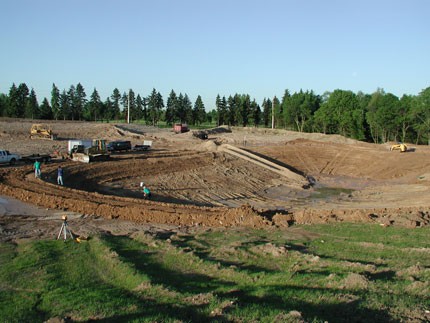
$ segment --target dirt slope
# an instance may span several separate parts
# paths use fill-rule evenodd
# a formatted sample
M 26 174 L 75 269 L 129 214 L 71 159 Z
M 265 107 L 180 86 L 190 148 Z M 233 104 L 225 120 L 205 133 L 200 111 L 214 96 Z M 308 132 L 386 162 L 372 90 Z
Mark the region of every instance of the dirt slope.
M 144 223 L 157 223 L 181 226 L 232 226 L 243 225 L 257 227 L 334 221 L 377 222 L 386 225 L 422 226 L 429 224 L 429 207 L 430 149 L 421 146 L 408 153 L 390 152 L 387 145 L 376 145 L 361 143 L 338 136 L 327 136 L 320 134 L 302 134 L 277 130 L 235 129 L 231 132 L 216 131 L 204 142 L 192 137 L 191 133 L 175 135 L 171 131 L 137 125 L 117 127 L 113 125 L 71 122 L 52 122 L 52 129 L 60 135 L 58 141 L 28 139 L 28 130 L 32 123 L 7 119 L 0 122 L 2 148 L 22 154 L 55 152 L 60 156 L 66 151 L 67 139 L 78 138 L 128 139 L 134 144 L 153 139 L 153 151 L 147 152 L 116 154 L 107 162 L 82 164 L 60 159 L 43 166 L 43 181 L 34 179 L 30 165 L 0 168 L 0 194 L 17 198 L 43 207 L 77 212 L 82 214 L 129 220 Z M 228 143 L 248 150 L 292 169 L 300 174 L 316 180 L 315 186 L 306 190 L 293 184 L 286 178 L 246 160 L 219 150 L 217 143 Z M 139 185 L 143 180 L 152 190 L 155 197 L 150 201 L 142 200 Z M 65 187 L 55 185 L 56 169 L 60 162 L 65 171 Z

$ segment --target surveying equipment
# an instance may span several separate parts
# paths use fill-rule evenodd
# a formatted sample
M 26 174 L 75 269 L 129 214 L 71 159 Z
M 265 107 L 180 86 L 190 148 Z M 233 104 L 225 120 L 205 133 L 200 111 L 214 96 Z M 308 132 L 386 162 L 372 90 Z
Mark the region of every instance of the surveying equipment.
M 60 231 L 57 237 L 57 241 L 60 237 L 62 233 L 63 235 L 64 243 L 67 239 L 68 234 L 73 241 L 74 239 L 73 235 L 72 233 L 68 227 L 67 218 L 67 216 L 65 215 L 62 216 L 63 222 Z

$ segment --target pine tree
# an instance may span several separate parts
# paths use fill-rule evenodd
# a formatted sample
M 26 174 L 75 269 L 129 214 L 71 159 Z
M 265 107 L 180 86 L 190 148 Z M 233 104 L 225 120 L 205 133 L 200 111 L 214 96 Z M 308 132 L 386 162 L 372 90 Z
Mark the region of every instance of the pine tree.
M 261 121 L 261 109 L 260 107 L 254 99 L 252 103 L 251 102 L 251 107 L 253 122 L 254 126 L 257 128 Z
M 192 124 L 194 125 L 198 125 L 204 122 L 205 120 L 206 115 L 205 108 L 204 104 L 200 95 L 199 94 L 195 102 L 193 112 L 193 117 Z
M 81 83 L 78 83 L 76 87 L 75 92 L 73 98 L 74 106 L 73 104 L 74 112 L 74 116 L 75 116 L 80 120 L 82 119 L 84 108 L 87 102 L 86 95 L 85 91 Z
M 53 116 L 52 111 L 47 98 L 44 98 L 43 102 L 40 107 L 40 118 L 43 119 L 48 120 L 52 120 Z
M 103 114 L 101 110 L 101 102 L 100 97 L 95 87 L 94 90 L 90 97 L 90 101 L 88 102 L 87 109 L 87 119 L 92 120 L 96 121 L 101 118 Z
M 272 106 L 272 101 L 269 99 L 264 99 L 263 102 L 262 107 L 263 105 L 263 123 L 265 127 L 269 127 L 271 114 Z
M 168 125 L 172 125 L 175 121 L 175 116 L 177 115 L 178 105 L 178 99 L 173 89 L 172 89 L 166 103 L 165 120 Z
M 26 117 L 32 119 L 39 118 L 39 105 L 37 101 L 36 93 L 35 92 L 33 88 L 30 92 L 29 98 L 28 98 L 26 106 Z
M 114 120 L 118 120 L 119 119 L 121 115 L 120 104 L 121 96 L 119 90 L 116 88 L 115 87 L 111 96 L 112 103 L 111 116 Z
M 63 91 L 60 95 L 59 102 L 59 117 L 63 119 L 64 120 L 68 119 L 72 117 L 71 105 L 71 101 L 68 94 L 64 89 Z
M 58 88 L 56 87 L 55 83 L 53 83 L 51 93 L 51 107 L 55 121 L 56 119 L 57 121 L 60 114 L 60 92 Z
M 157 92 L 155 88 L 154 88 L 151 94 L 148 99 L 148 116 L 151 121 L 153 126 L 157 125 L 157 124 L 160 119 L 163 107 L 164 107 L 162 96 L 159 92 Z

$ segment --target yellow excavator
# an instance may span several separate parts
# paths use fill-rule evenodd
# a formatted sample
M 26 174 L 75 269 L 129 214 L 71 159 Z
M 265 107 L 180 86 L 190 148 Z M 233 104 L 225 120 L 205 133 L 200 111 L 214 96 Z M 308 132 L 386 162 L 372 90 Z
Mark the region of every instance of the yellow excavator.
M 398 144 L 391 145 L 390 150 L 391 151 L 395 150 L 399 150 L 401 152 L 406 152 L 407 150 L 407 146 L 403 143 L 396 143 Z
M 30 130 L 30 138 L 33 139 L 46 139 L 55 140 L 57 139 L 57 135 L 53 133 L 51 128 L 48 125 L 44 124 L 33 124 Z

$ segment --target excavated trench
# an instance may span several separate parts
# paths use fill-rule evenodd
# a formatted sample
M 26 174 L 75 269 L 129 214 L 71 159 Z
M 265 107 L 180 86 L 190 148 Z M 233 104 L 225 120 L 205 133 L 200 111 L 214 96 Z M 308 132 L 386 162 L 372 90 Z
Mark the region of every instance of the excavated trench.
M 240 152 L 246 159 L 225 151 L 208 151 L 163 149 L 139 153 L 129 153 L 113 155 L 110 161 L 88 164 L 66 161 L 58 161 L 43 166 L 44 177 L 42 182 L 33 178 L 31 166 L 7 167 L 0 169 L 0 194 L 11 196 L 43 207 L 78 212 L 87 215 L 98 215 L 113 219 L 119 218 L 145 223 L 161 223 L 183 226 L 235 226 L 240 225 L 256 227 L 281 226 L 297 223 L 320 223 L 346 221 L 353 222 L 374 222 L 386 225 L 424 226 L 429 223 L 428 205 L 428 186 L 425 182 L 417 184 L 410 183 L 402 166 L 391 167 L 391 155 L 373 151 L 367 147 L 351 149 L 348 145 L 337 145 L 303 141 L 283 146 L 259 148 L 258 154 L 291 167 L 316 178 L 316 186 L 305 189 L 283 172 L 273 172 L 271 163 L 263 162 L 267 168 L 255 162 L 260 159 Z M 426 171 L 423 167 L 428 155 L 420 156 L 401 156 L 420 178 L 426 179 Z M 65 187 L 56 186 L 56 168 L 60 162 L 64 169 Z M 139 185 L 143 181 L 153 192 L 153 200 L 144 200 Z M 392 203 L 408 192 L 412 192 L 404 204 Z M 366 173 L 360 163 L 369 165 Z M 363 151 L 373 153 L 369 159 Z

